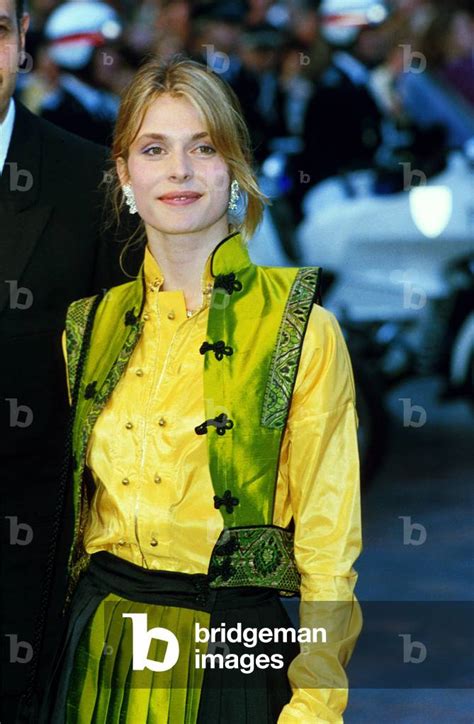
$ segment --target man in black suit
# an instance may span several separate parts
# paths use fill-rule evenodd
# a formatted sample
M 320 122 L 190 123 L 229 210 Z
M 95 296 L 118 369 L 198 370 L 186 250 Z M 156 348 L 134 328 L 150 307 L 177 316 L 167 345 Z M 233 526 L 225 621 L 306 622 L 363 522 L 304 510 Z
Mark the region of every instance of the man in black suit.
M 68 415 L 67 389 L 60 338 L 69 302 L 128 280 L 121 272 L 118 259 L 121 247 L 101 232 L 103 195 L 98 186 L 103 179 L 107 150 L 76 137 L 33 115 L 12 98 L 20 55 L 24 47 L 28 21 L 21 0 L 0 0 L 0 430 L 0 476 L 2 507 L 0 519 L 2 546 L 0 562 L 2 583 L 1 594 L 2 724 L 17 723 L 16 706 L 32 668 L 35 621 L 39 610 L 49 542 L 57 495 Z M 47 615 L 51 621 L 60 609 L 63 581 L 61 577 Z M 45 641 L 45 661 L 49 658 L 56 642 L 54 631 L 49 631 Z M 140 258 L 127 262 L 127 272 L 136 273 Z M 67 525 L 59 553 L 66 549 L 68 533 Z
M 326 50 L 330 55 L 330 62 L 317 80 L 303 117 L 303 151 L 290 161 L 294 187 L 291 193 L 297 224 L 302 220 L 302 201 L 309 189 L 327 178 L 360 169 L 373 168 L 377 152 L 382 142 L 382 132 L 384 116 L 370 83 L 370 70 L 384 60 L 384 47 L 367 39 L 376 27 L 388 18 L 388 10 L 384 5 L 384 0 L 362 0 L 358 2 L 335 0 L 322 0 L 320 11 L 322 41 L 327 44 Z M 377 21 L 372 21 L 370 11 L 379 13 Z

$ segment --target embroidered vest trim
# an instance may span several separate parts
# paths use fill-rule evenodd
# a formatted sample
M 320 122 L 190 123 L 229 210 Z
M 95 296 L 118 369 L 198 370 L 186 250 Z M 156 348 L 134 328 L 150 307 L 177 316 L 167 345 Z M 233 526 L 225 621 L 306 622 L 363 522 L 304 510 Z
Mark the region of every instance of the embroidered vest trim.
M 290 596 L 299 591 L 301 578 L 295 563 L 292 531 L 274 525 L 225 528 L 214 546 L 210 561 L 208 574 L 211 588 L 258 586 L 274 588 L 279 590 L 280 594 Z

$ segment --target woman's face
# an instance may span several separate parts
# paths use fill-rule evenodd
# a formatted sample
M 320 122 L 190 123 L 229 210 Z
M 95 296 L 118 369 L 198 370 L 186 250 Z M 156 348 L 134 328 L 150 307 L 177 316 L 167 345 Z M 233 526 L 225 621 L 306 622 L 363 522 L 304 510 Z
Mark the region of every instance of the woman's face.
M 164 233 L 186 233 L 207 229 L 227 215 L 230 179 L 227 164 L 217 152 L 197 111 L 190 101 L 182 97 L 174 98 L 167 93 L 155 100 L 146 113 L 136 138 L 129 150 L 127 165 L 121 158 L 118 162 L 117 167 L 122 185 L 129 182 L 133 189 L 139 213 L 146 225 Z M 162 196 L 180 192 L 193 192 L 199 195 L 187 200 L 165 201 Z

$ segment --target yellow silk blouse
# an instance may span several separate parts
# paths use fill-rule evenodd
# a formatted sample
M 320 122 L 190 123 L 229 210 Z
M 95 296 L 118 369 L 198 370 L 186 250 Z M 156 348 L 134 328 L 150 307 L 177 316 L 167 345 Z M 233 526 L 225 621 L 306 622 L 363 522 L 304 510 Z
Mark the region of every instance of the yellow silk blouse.
M 210 504 L 214 494 L 208 465 L 206 436 L 196 435 L 193 428 L 205 419 L 202 366 L 196 363 L 196 353 L 205 339 L 212 283 L 209 256 L 201 279 L 202 305 L 189 316 L 182 290 L 161 290 L 164 279 L 159 265 L 147 246 L 144 261 L 146 297 L 143 313 L 144 329 L 126 369 L 94 426 L 89 443 L 86 461 L 96 485 L 83 541 L 88 554 L 104 550 L 145 568 L 190 573 L 207 573 L 211 552 L 223 528 L 222 514 Z M 305 337 L 286 430 L 282 444 L 273 523 L 284 528 L 295 519 L 295 558 L 302 577 L 300 616 L 300 626 L 312 625 L 313 612 L 308 601 L 345 601 L 349 612 L 334 641 L 299 654 L 287 671 L 294 695 L 279 717 L 279 724 L 319 722 L 342 722 L 342 714 L 347 704 L 347 679 L 342 667 L 349 658 L 361 626 L 360 608 L 353 593 L 357 575 L 352 566 L 361 549 L 361 534 L 357 424 L 353 373 L 345 341 L 334 314 L 320 306 L 313 305 Z

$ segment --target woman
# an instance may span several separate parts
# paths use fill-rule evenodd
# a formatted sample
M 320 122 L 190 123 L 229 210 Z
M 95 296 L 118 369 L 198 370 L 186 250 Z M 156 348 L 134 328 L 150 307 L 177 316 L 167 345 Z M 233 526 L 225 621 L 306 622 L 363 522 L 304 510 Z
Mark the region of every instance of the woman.
M 360 512 L 354 385 L 348 352 L 335 317 L 319 305 L 319 268 L 260 268 L 251 262 L 245 242 L 256 230 L 266 198 L 260 193 L 252 169 L 248 134 L 237 98 L 225 82 L 201 64 L 178 57 L 164 63 L 151 61 L 142 67 L 123 97 L 112 149 L 117 171 L 115 199 L 125 199 L 131 213 L 140 213 L 146 240 L 145 259 L 140 277 L 101 296 L 77 301 L 68 310 L 65 339 L 70 394 L 74 411 L 71 451 L 75 523 L 69 563 L 68 629 L 43 706 L 42 722 L 211 723 L 340 721 L 348 697 L 344 667 L 360 629 L 360 610 L 352 591 L 357 577 L 351 565 L 360 552 Z M 301 594 L 300 626 L 314 626 L 316 601 L 318 626 L 327 625 L 331 642 L 299 644 L 228 642 L 222 633 L 230 629 L 273 631 L 291 626 L 278 594 Z M 221 631 L 214 646 L 203 639 L 214 629 Z M 214 655 L 213 665 L 203 665 L 205 653 Z

